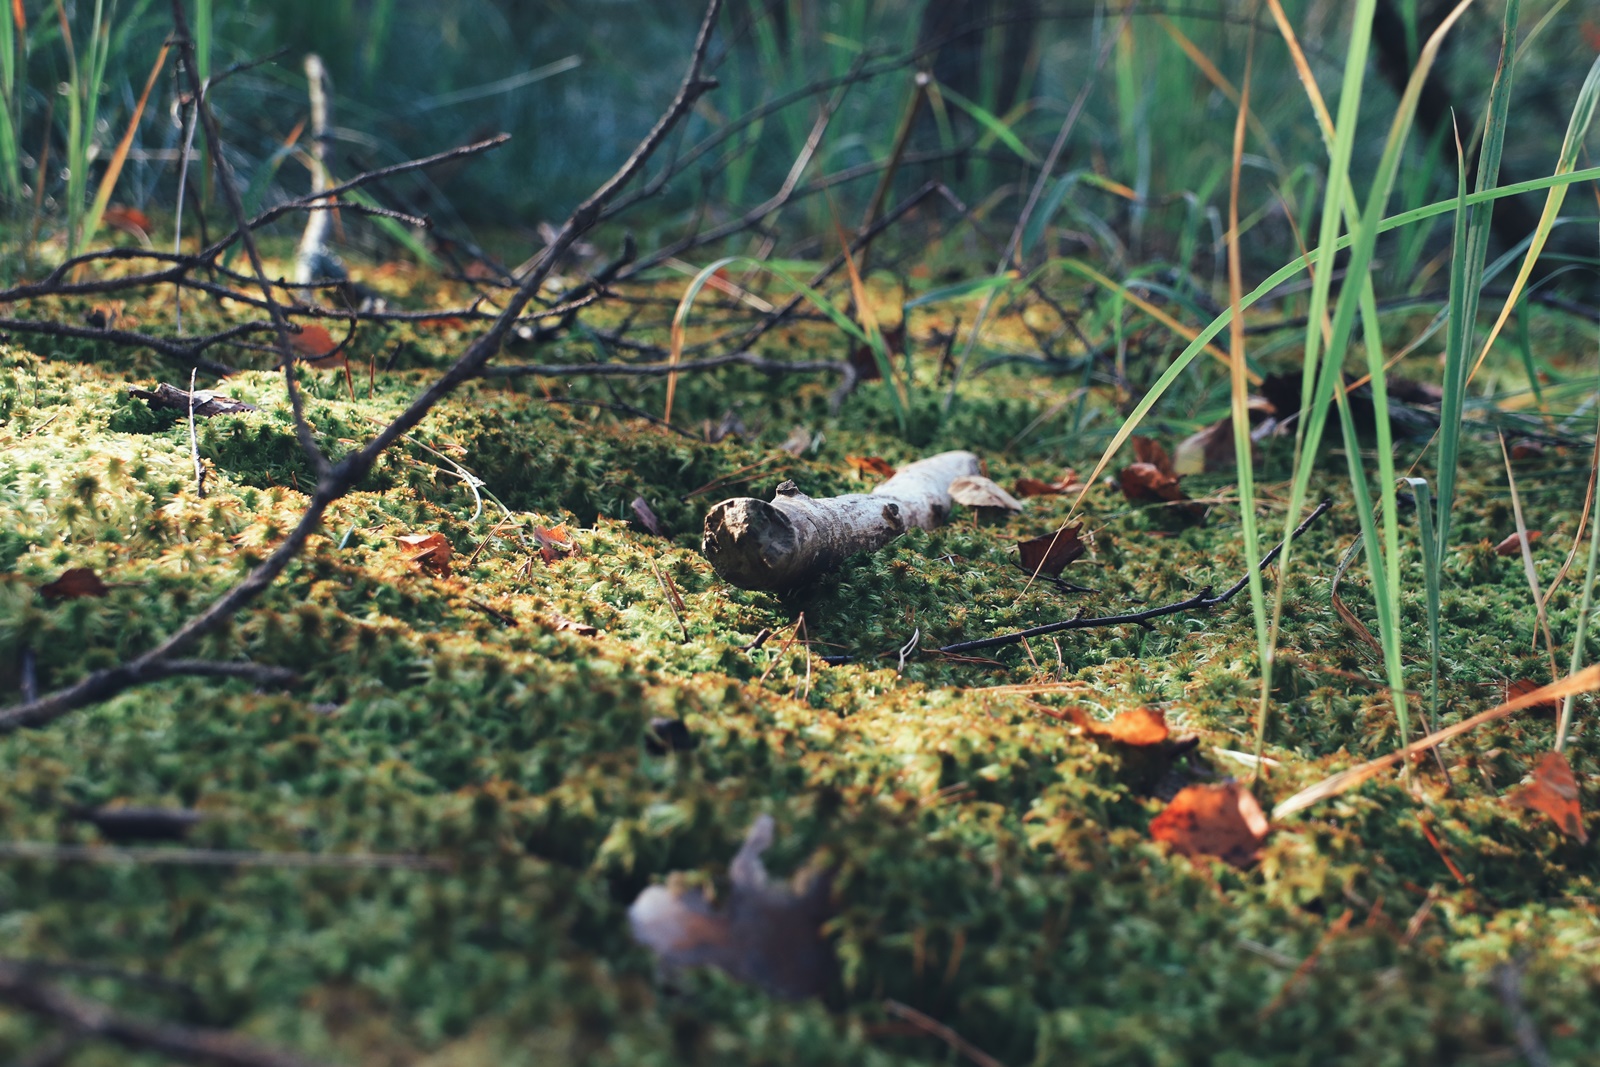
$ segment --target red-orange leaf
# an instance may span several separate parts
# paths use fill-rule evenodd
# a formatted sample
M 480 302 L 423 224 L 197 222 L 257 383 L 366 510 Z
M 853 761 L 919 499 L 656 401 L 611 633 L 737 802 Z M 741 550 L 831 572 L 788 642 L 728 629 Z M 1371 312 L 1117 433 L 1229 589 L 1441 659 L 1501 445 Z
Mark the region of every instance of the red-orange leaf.
M 563 523 L 554 528 L 548 528 L 536 525 L 533 529 L 533 535 L 539 544 L 540 555 L 545 563 L 549 564 L 572 553 L 575 548 L 571 535 Z
M 1170 729 L 1166 723 L 1163 711 L 1142 707 L 1121 711 L 1109 722 L 1103 722 L 1086 716 L 1080 721 L 1086 732 L 1093 736 L 1133 747 L 1145 747 L 1163 744 L 1170 737 Z
M 1565 835 L 1576 840 L 1581 844 L 1587 842 L 1588 836 L 1583 824 L 1577 781 L 1569 763 L 1562 753 L 1551 751 L 1544 754 L 1536 768 L 1531 782 L 1506 795 L 1506 802 L 1512 805 L 1540 812 L 1551 818 Z
M 41 587 L 40 592 L 51 599 L 68 599 L 88 597 L 105 597 L 109 589 L 92 569 L 80 567 L 67 569 L 55 580 Z
M 1152 839 L 1165 842 L 1184 855 L 1216 857 L 1236 866 L 1245 867 L 1255 861 L 1261 843 L 1269 831 L 1268 821 L 1252 793 L 1232 781 L 1224 784 L 1191 786 L 1184 788 L 1150 824 Z
M 1080 490 L 1082 486 L 1075 471 L 1067 469 L 1057 481 L 1049 482 L 1034 478 L 1019 478 L 1014 485 L 1013 494 L 1020 498 L 1066 494 Z
M 448 577 L 450 573 L 450 561 L 453 549 L 448 539 L 438 532 L 423 534 L 411 534 L 398 536 L 397 541 L 411 551 L 411 561 L 430 573 L 440 577 Z
M 1030 574 L 1041 573 L 1054 577 L 1059 575 L 1065 567 L 1083 555 L 1087 549 L 1080 537 L 1081 524 L 1073 523 L 1055 532 L 1018 543 L 1020 555 L 1020 566 Z
M 313 323 L 302 326 L 299 332 L 290 335 L 291 348 L 307 363 L 315 366 L 335 352 L 337 344 L 327 329 L 317 324 Z M 327 365 L 335 365 L 338 360 L 329 360 Z
M 119 205 L 109 205 L 102 215 L 102 222 L 112 228 L 139 237 L 147 237 L 153 229 L 153 224 L 145 213 L 135 208 Z

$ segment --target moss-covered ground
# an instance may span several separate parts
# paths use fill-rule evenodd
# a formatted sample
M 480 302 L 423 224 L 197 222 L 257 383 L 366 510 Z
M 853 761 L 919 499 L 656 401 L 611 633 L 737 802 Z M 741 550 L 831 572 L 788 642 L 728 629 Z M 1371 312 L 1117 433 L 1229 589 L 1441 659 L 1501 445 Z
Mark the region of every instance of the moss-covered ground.
M 945 447 L 977 450 L 998 482 L 1090 469 L 1116 419 L 1100 393 L 1062 405 L 1080 382 L 1010 365 L 967 380 L 943 421 L 934 330 L 955 312 L 914 317 L 918 373 L 911 433 L 901 434 L 881 383 L 866 383 L 832 415 L 829 381 L 732 369 L 679 382 L 674 422 L 697 431 L 735 409 L 748 434 L 709 444 L 615 410 L 622 403 L 660 414 L 663 384 L 524 379 L 475 384 L 445 402 L 345 500 L 277 585 L 195 653 L 294 668 L 305 682 L 289 692 L 255 692 L 247 682 L 181 678 L 141 687 L 37 729 L 0 736 L 0 838 L 93 844 L 103 839 L 73 811 L 102 804 L 193 806 L 206 814 L 189 844 L 245 850 L 416 853 L 448 860 L 448 871 L 172 867 L 0 859 L 0 956 L 93 964 L 114 971 L 68 983 L 129 1013 L 229 1029 L 343 1064 L 948 1064 L 961 1054 L 885 1013 L 886 998 L 918 1008 L 1006 1065 L 1514 1063 L 1516 1017 L 1491 978 L 1500 963 L 1519 968 L 1521 1000 L 1555 1063 L 1600 1063 L 1600 853 L 1502 799 L 1552 741 L 1552 716 L 1526 712 L 1461 738 L 1417 769 L 1415 790 L 1387 777 L 1278 826 L 1249 870 L 1174 855 L 1146 835 L 1161 803 L 1128 760 L 1047 712 L 1072 703 L 1100 715 L 1148 704 L 1202 743 L 1180 772 L 1193 781 L 1248 774 L 1230 752 L 1252 749 L 1258 666 L 1247 598 L 1212 614 L 1061 635 L 966 658 L 897 655 L 916 630 L 923 648 L 1067 617 L 1168 603 L 1243 574 L 1235 491 L 1226 472 L 1187 479 L 1191 494 L 1213 501 L 1205 523 L 1184 525 L 1096 488 L 1083 512 L 1095 547 L 1065 575 L 1092 593 L 1027 582 L 1012 546 L 1064 517 L 1068 498 L 1038 497 L 1015 519 L 972 516 L 908 537 L 790 599 L 728 588 L 697 554 L 699 517 L 721 495 L 768 494 L 787 477 L 815 496 L 861 488 L 847 455 L 878 455 L 897 463 Z M 13 337 L 0 352 L 0 704 L 17 700 L 28 655 L 44 692 L 147 648 L 243 575 L 295 522 L 310 484 L 277 375 L 240 373 L 222 387 L 261 409 L 199 423 L 209 493 L 196 496 L 186 423 L 127 396 L 128 384 L 188 383 L 171 363 L 94 344 Z M 638 891 L 678 870 L 718 885 L 749 824 L 766 811 L 780 828 L 768 864 L 786 874 L 817 854 L 835 864 L 837 980 L 825 998 L 789 1004 L 708 971 L 664 987 L 625 917 Z M 1331 609 L 1328 581 L 1357 527 L 1339 456 L 1327 453 L 1315 489 L 1337 505 L 1305 538 L 1290 573 L 1264 799 L 1276 799 L 1394 745 L 1397 731 L 1376 660 Z M 1496 448 L 1472 449 L 1445 584 L 1443 723 L 1499 703 L 1508 681 L 1549 678 L 1521 563 L 1488 548 L 1515 529 Z M 365 331 L 354 350 L 355 402 L 338 372 L 305 373 L 311 422 L 335 454 L 366 438 L 466 341 L 453 326 Z M 1545 588 L 1573 545 L 1588 455 L 1554 448 L 1518 471 Z M 1600 732 L 1584 699 L 1568 749 L 1586 808 L 1600 807 Z M 1406 614 L 1414 689 L 1426 691 L 1426 632 L 1419 556 L 1408 530 Z M 813 324 L 771 335 L 761 349 L 772 358 L 838 357 L 838 337 Z M 1168 440 L 1222 412 L 1222 392 L 1196 385 L 1151 432 Z M 1550 626 L 1566 665 L 1583 574 L 1582 554 L 1550 602 Z M 68 567 L 91 567 L 111 586 L 107 597 L 51 601 L 38 590 Z M 30 1016 L 0 1011 L 0 1062 L 15 1061 L 49 1032 Z M 454 545 L 450 575 L 423 571 L 396 537 L 437 531 Z M 660 756 L 647 747 L 648 722 L 680 717 L 699 746 Z M 70 1067 L 163 1062 L 90 1042 L 69 1054 Z M 546 563 L 531 531 L 564 523 L 576 550 Z M 1270 491 L 1287 479 L 1287 444 L 1268 441 L 1260 468 Z M 1371 623 L 1363 567 L 1354 567 L 1340 592 Z M 596 358 L 581 337 L 535 354 L 544 362 Z M 627 520 L 642 495 L 671 535 L 651 536 Z M 797 425 L 821 437 L 799 457 L 777 449 Z M 681 629 L 657 571 L 683 595 Z

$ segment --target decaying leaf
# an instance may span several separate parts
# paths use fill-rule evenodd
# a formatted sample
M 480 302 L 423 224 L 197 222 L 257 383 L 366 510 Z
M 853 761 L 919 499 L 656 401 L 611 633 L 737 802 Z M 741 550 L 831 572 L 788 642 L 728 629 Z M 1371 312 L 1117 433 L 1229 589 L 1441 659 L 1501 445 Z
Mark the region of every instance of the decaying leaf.
M 1518 533 L 1513 533 L 1497 544 L 1494 551 L 1496 555 L 1504 557 L 1519 556 L 1522 551 L 1522 535 Z M 1530 547 L 1538 541 L 1542 535 L 1542 531 L 1527 531 L 1527 542 Z
M 1132 440 L 1136 461 L 1119 472 L 1118 480 L 1125 497 L 1132 503 L 1153 502 L 1186 503 L 1182 510 L 1195 517 L 1203 513 L 1203 506 L 1192 503 L 1181 487 L 1171 459 L 1159 443 L 1141 436 L 1133 436 Z
M 91 568 L 78 567 L 65 570 L 57 579 L 39 588 L 41 593 L 50 599 L 71 599 L 87 597 L 105 597 L 109 589 Z
M 95 305 L 83 315 L 85 323 L 95 329 L 111 329 L 124 319 L 125 301 L 114 300 Z
M 252 411 L 258 410 L 255 406 L 241 401 L 235 400 L 220 392 L 196 389 L 193 393 L 193 410 L 196 418 L 206 418 L 218 415 Z M 158 383 L 154 390 L 147 390 L 136 387 L 129 387 L 129 395 L 144 400 L 153 407 L 167 408 L 188 415 L 192 395 L 187 390 L 164 383 Z
M 451 544 L 440 532 L 399 535 L 396 540 L 410 552 L 410 559 L 422 569 L 439 577 L 448 577 L 450 573 L 450 561 L 453 550 Z
M 566 631 L 575 633 L 579 636 L 588 637 L 597 636 L 599 632 L 598 628 L 590 624 L 578 621 L 559 614 L 552 614 L 550 620 L 557 631 Z
M 1020 554 L 1019 566 L 1030 574 L 1040 573 L 1053 577 L 1059 576 L 1063 569 L 1085 553 L 1087 547 L 1080 537 L 1081 523 L 1073 523 L 1056 531 L 1031 539 L 1017 542 Z
M 876 456 L 860 456 L 848 455 L 845 460 L 852 467 L 858 479 L 865 475 L 870 475 L 887 478 L 892 477 L 895 472 L 894 466 L 884 459 Z
M 1195 785 L 1184 788 L 1150 824 L 1151 838 L 1170 844 L 1176 851 L 1191 856 L 1209 856 L 1219 858 L 1235 866 L 1244 867 L 1255 861 L 1260 845 L 1270 830 L 1267 819 L 1252 793 L 1235 782 L 1211 785 Z
M 665 528 L 646 499 L 640 496 L 634 498 L 630 506 L 638 525 L 653 536 L 666 537 Z
M 819 929 L 830 915 L 828 875 L 810 868 L 799 873 L 790 885 L 773 884 L 760 858 L 773 842 L 774 822 L 769 814 L 756 819 L 729 868 L 730 891 L 724 907 L 714 908 L 699 889 L 684 885 L 678 875 L 671 876 L 667 884 L 646 887 L 629 908 L 629 922 L 635 939 L 653 952 L 664 975 L 710 965 L 776 996 L 797 1000 L 822 994 L 834 973 L 834 953 Z
M 1022 510 L 1023 504 L 989 478 L 979 475 L 966 475 L 955 479 L 949 485 L 950 496 L 956 502 L 969 507 L 996 508 L 1016 512 Z
M 1053 495 L 1061 495 L 1079 492 L 1083 487 L 1076 472 L 1070 468 L 1063 471 L 1060 478 L 1053 482 L 1048 482 L 1034 478 L 1020 478 L 1014 483 L 1013 494 L 1019 498 Z
M 1561 752 L 1549 751 L 1544 754 L 1534 772 L 1532 781 L 1515 789 L 1504 798 L 1508 804 L 1540 812 L 1551 818 L 1565 835 L 1583 844 L 1589 839 L 1583 823 L 1577 783 L 1574 773 L 1565 756 Z
M 1528 679 L 1520 679 L 1509 683 L 1506 687 L 1504 701 L 1509 702 L 1541 688 L 1541 683 Z M 1560 701 L 1556 700 L 1546 700 L 1528 706 L 1528 710 L 1554 713 L 1559 709 Z
M 1510 446 L 1510 456 L 1512 460 L 1517 461 L 1538 459 L 1543 457 L 1545 453 L 1545 447 L 1540 442 L 1523 438 L 1512 442 Z
M 572 554 L 576 547 L 570 532 L 562 523 L 555 528 L 547 528 L 541 525 L 535 525 L 532 530 L 532 534 L 539 544 L 539 552 L 544 562 L 548 564 Z

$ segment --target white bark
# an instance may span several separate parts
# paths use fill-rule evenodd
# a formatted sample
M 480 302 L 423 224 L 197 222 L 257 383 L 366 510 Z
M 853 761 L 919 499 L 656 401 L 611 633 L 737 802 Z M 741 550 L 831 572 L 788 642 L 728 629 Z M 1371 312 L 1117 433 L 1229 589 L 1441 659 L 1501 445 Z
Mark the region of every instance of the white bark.
M 931 529 L 943 524 L 951 509 L 950 484 L 957 478 L 980 473 L 978 457 L 967 451 L 950 451 L 909 464 L 871 492 L 815 500 L 803 494 L 793 482 L 782 483 L 771 503 L 748 497 L 725 500 L 714 506 L 705 518 L 702 551 L 720 577 L 741 588 L 781 591 L 797 587 L 859 552 L 877 550 L 912 527 Z
M 317 196 L 331 187 L 327 164 L 327 144 L 329 125 L 329 108 L 326 71 L 319 56 L 309 53 L 304 60 L 310 106 L 311 160 L 311 194 Z M 340 281 L 344 276 L 336 258 L 329 252 L 328 239 L 333 222 L 331 208 L 325 206 L 308 212 L 306 224 L 297 252 L 295 266 L 295 281 L 303 285 L 331 279 Z

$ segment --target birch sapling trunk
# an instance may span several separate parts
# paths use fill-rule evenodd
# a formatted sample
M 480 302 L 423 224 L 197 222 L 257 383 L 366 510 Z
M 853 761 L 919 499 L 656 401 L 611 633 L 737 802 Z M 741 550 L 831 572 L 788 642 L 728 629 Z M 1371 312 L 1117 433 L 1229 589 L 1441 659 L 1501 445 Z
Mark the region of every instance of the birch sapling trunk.
M 879 549 L 912 527 L 932 529 L 944 523 L 953 505 L 948 488 L 955 479 L 980 473 L 979 459 L 968 451 L 950 451 L 908 464 L 870 493 L 815 499 L 803 494 L 792 480 L 780 484 L 771 503 L 750 497 L 727 499 L 714 506 L 706 516 L 701 551 L 721 578 L 741 588 L 782 591 L 794 588 L 834 568 L 851 555 Z

